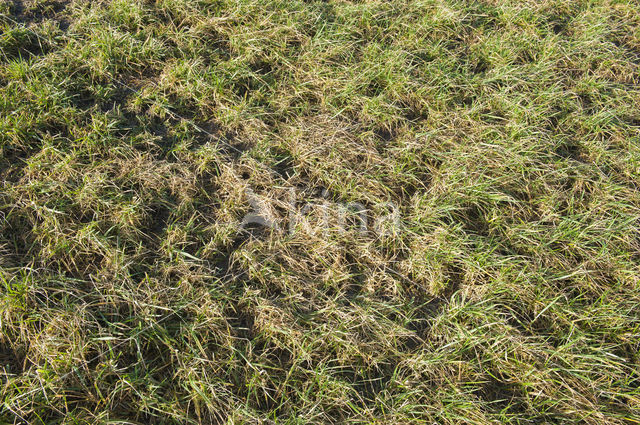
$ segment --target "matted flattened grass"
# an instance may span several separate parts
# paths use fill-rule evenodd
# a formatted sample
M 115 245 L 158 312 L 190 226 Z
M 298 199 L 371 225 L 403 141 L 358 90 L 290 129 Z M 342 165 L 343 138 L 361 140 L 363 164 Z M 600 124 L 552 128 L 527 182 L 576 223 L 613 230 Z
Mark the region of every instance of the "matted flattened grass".
M 11 423 L 391 424 L 627 424 L 640 422 L 640 6 L 636 1 L 278 0 L 201 0 L 113 1 L 1 0 L 0 17 L 0 421 Z

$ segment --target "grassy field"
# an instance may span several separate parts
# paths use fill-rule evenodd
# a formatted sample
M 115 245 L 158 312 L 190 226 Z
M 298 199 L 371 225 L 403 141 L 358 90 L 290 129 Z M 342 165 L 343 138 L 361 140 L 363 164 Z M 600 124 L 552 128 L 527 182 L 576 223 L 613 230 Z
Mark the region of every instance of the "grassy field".
M 219 424 L 640 424 L 640 5 L 637 1 L 279 0 L 202 0 L 112 1 L 0 0 L 0 423 Z

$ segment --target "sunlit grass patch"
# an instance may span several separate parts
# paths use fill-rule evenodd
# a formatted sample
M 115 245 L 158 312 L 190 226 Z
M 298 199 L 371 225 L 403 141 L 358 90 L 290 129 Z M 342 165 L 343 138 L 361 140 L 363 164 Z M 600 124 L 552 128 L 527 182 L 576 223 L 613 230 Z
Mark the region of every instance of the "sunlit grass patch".
M 640 8 L 634 2 L 504 1 L 137 1 L 0 1 L 0 416 L 9 423 L 447 423 L 633 423 L 639 421 L 640 129 Z

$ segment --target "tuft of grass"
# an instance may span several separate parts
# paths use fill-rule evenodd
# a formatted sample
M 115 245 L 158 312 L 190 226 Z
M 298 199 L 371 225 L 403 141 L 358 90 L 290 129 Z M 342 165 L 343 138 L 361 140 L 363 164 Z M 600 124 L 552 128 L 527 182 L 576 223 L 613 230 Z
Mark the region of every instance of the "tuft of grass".
M 443 0 L 356 1 L 174 0 L 142 1 L 27 0 L 0 2 L 0 421 L 9 423 L 408 424 L 566 423 L 625 424 L 640 422 L 640 7 L 635 1 L 471 1 Z M 241 224 L 257 210 L 269 226 Z

